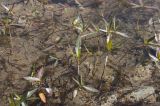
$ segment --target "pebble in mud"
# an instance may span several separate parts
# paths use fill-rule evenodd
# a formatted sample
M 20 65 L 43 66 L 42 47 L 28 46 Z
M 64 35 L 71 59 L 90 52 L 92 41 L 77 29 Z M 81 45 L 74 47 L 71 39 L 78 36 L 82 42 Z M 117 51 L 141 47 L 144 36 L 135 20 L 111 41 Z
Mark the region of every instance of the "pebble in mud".
M 132 86 L 136 86 L 140 85 L 145 82 L 149 80 L 152 76 L 152 74 L 153 70 L 151 65 L 144 66 L 140 65 L 136 65 L 138 66 L 126 68 L 124 72 L 124 73 L 126 76 L 126 78 L 124 78 L 132 84 Z
M 118 104 L 115 106 L 119 105 L 117 106 L 124 106 L 128 105 L 127 106 L 131 103 L 131 104 L 133 103 L 134 104 L 139 102 L 143 100 L 144 102 L 149 103 L 155 103 L 156 101 L 155 88 L 151 86 L 145 86 L 141 87 L 137 88 L 137 86 L 133 91 L 132 89 L 134 88 L 130 87 L 126 88 L 118 90 L 119 91 L 113 92 L 109 95 L 107 95 L 103 96 L 103 100 L 102 101 L 101 106 L 114 106 L 114 104 Z

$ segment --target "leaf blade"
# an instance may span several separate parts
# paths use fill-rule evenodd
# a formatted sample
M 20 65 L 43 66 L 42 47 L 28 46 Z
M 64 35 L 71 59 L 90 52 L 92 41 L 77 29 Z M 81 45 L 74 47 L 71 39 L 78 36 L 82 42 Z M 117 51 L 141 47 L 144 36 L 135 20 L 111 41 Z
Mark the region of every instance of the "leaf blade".
M 36 81 L 40 81 L 40 79 L 36 77 L 32 77 L 28 76 L 30 77 L 23 77 L 24 79 L 32 82 Z
M 130 38 L 127 34 L 117 31 L 114 32 L 114 33 L 122 36 L 128 38 Z
M 26 97 L 28 98 L 32 96 L 37 90 L 37 89 L 37 88 L 30 91 L 29 90 Z
M 89 91 L 97 93 L 100 91 L 98 90 L 97 89 L 90 86 L 84 86 L 86 85 L 82 86 L 83 88 Z

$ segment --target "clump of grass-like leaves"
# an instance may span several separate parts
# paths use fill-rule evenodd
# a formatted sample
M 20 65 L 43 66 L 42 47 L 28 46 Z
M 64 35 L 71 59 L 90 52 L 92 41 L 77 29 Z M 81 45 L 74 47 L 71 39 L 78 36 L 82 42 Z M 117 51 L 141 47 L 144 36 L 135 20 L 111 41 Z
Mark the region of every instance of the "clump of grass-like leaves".
M 28 93 L 21 95 L 15 94 L 10 96 L 9 101 L 10 106 L 28 106 L 28 101 L 31 101 L 39 99 L 44 103 L 48 102 L 47 101 L 46 95 L 52 95 L 52 93 L 53 93 L 51 88 L 49 87 L 41 87 L 42 79 L 42 78 L 44 74 L 44 67 L 41 67 L 38 71 L 38 73 L 35 73 L 34 69 L 31 74 L 31 76 L 24 77 L 24 79 L 28 81 L 32 84 L 33 88 L 32 90 L 26 92 Z M 38 94 L 38 98 L 36 95 L 34 94 Z

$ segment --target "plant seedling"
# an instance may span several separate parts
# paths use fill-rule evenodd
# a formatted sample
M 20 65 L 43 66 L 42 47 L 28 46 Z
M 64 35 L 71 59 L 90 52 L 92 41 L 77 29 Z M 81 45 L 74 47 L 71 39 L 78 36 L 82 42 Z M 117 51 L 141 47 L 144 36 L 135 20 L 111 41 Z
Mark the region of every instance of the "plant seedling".
M 74 20 L 72 24 L 74 28 L 78 30 L 80 33 L 84 32 L 85 28 L 84 20 L 83 19 L 81 15 L 78 15 Z
M 115 34 L 128 38 L 130 37 L 126 34 L 118 31 L 117 32 L 116 20 L 115 16 L 109 24 L 105 19 L 103 19 L 105 24 L 105 29 L 99 29 L 99 31 L 105 32 L 107 36 L 106 43 L 106 47 L 108 51 L 111 51 L 113 47 L 112 44 L 112 39 L 111 39 L 114 33 Z
M 81 36 L 80 36 L 77 38 L 75 50 L 76 54 L 77 61 L 78 65 L 78 76 L 79 74 L 79 67 L 80 63 L 81 51 Z
M 35 82 L 39 84 L 39 87 L 36 87 L 35 90 L 34 90 L 27 94 L 28 95 L 30 95 L 36 92 L 38 92 L 38 95 L 40 99 L 43 103 L 46 103 L 46 97 L 44 92 L 46 92 L 50 95 L 52 95 L 52 89 L 47 87 L 40 87 L 41 85 L 41 81 L 44 74 L 44 67 L 41 67 L 38 71 L 37 75 L 35 76 L 37 77 L 33 77 L 34 75 L 33 73 L 32 76 L 24 77 L 24 79 L 30 81 L 31 82 Z
M 10 96 L 9 101 L 9 106 L 28 106 L 27 103 L 27 101 L 32 100 L 38 99 L 39 98 L 31 97 L 37 90 L 37 89 L 37 88 L 30 91 L 26 92 L 28 93 L 24 95 L 19 96 L 21 95 L 15 94 Z
M 4 27 L 4 29 L 2 29 L 2 34 L 5 35 L 9 35 L 10 33 L 10 26 L 12 22 L 11 18 L 9 18 L 9 15 L 13 16 L 13 12 L 12 11 L 14 6 L 13 4 L 11 8 L 9 8 L 2 3 L 1 2 L 1 6 L 6 10 L 6 14 L 8 15 L 4 16 L 4 18 L 2 20 L 2 24 Z
M 150 38 L 146 40 L 144 40 L 144 44 L 150 48 L 148 49 L 152 49 L 156 51 L 156 55 L 154 55 L 150 53 L 148 53 L 150 58 L 151 58 L 151 60 L 155 62 L 156 66 L 160 69 L 160 64 L 159 66 L 160 58 L 160 44 L 159 46 L 160 38 L 160 34 L 156 34 L 155 32 L 155 36 L 153 36 Z

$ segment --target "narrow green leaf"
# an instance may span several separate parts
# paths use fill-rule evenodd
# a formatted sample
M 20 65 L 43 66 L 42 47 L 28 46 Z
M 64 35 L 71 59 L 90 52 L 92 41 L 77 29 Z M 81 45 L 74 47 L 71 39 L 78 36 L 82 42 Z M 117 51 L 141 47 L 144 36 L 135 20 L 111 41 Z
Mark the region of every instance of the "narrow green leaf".
M 75 49 L 77 58 L 80 59 L 81 53 L 81 36 L 80 36 L 77 38 L 76 45 Z
M 80 75 L 80 85 L 83 86 L 84 84 L 82 75 Z
M 92 23 L 92 26 L 95 28 L 96 32 L 99 32 L 99 27 Z
M 81 47 L 81 36 L 78 36 L 76 43 L 76 47 L 79 48 Z
M 76 55 L 79 61 L 81 54 L 81 49 L 76 47 L 75 49 L 76 53 Z
M 155 36 L 151 37 L 146 41 L 149 43 L 155 39 Z
M 80 87 L 80 85 L 79 81 L 78 81 L 74 78 L 72 78 L 74 82 L 75 81 Z
M 104 29 L 99 29 L 99 31 L 107 33 L 108 31 Z
M 95 92 L 98 93 L 100 91 L 98 90 L 97 89 L 90 86 L 82 86 L 83 88 L 91 92 Z
M 73 21 L 73 25 L 75 25 L 79 24 L 81 19 L 80 20 L 80 16 L 79 16 Z
M 15 93 L 14 95 L 16 98 L 16 100 L 21 100 L 21 96 Z
M 146 45 L 150 44 L 149 43 L 147 39 L 144 39 L 144 44 Z
M 1 6 L 8 12 L 10 9 L 2 3 L 1 2 Z
M 10 96 L 12 97 L 9 97 L 9 106 L 20 106 L 21 102 L 19 99 L 20 98 L 14 99 L 14 96 Z
M 77 29 L 81 31 L 79 32 L 83 32 L 84 28 L 84 23 L 81 15 L 80 15 L 73 21 L 73 26 Z
M 21 102 L 21 106 L 28 106 L 25 102 Z
M 157 53 L 157 57 L 160 61 L 160 53 Z
M 160 48 L 157 47 L 156 53 L 156 57 L 160 60 Z
M 28 98 L 32 96 L 37 90 L 37 89 L 37 88 L 30 91 L 29 90 L 26 97 Z
M 9 106 L 16 106 L 14 99 L 11 97 L 9 99 Z
M 118 35 L 120 35 L 124 37 L 128 38 L 130 37 L 126 34 L 121 32 L 115 31 L 114 33 Z
M 111 51 L 112 49 L 112 40 L 109 40 L 108 43 L 106 41 L 106 46 L 108 51 Z
M 158 62 L 160 60 L 158 58 L 149 53 L 149 55 L 154 62 Z

